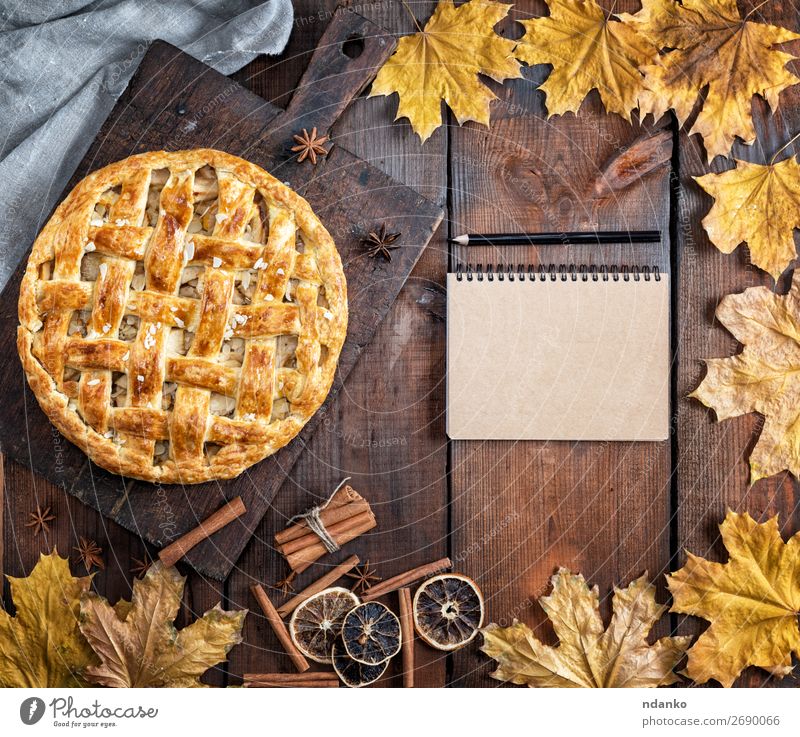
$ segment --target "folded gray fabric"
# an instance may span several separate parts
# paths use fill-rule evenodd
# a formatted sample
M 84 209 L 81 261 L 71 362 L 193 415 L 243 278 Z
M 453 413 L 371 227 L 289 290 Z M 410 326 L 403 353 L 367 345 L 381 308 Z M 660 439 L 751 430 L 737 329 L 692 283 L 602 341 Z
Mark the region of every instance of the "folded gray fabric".
M 0 0 L 0 183 L 0 212 L 4 213 L 0 233 L 0 288 L 4 285 L 55 204 L 66 183 L 144 55 L 151 40 L 163 39 L 228 75 L 261 54 L 277 54 L 284 48 L 293 24 L 292 0 L 247 1 L 243 0 L 94 0 Z

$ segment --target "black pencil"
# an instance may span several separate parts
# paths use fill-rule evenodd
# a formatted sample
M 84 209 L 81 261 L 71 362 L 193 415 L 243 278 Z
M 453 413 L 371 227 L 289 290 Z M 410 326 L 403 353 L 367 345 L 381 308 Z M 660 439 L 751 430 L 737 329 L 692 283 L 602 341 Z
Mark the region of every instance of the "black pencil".
M 451 242 L 461 245 L 564 245 L 630 243 L 657 243 L 661 241 L 661 235 L 659 231 L 646 230 L 638 231 L 602 231 L 568 232 L 514 233 L 490 234 L 463 234 L 450 239 Z

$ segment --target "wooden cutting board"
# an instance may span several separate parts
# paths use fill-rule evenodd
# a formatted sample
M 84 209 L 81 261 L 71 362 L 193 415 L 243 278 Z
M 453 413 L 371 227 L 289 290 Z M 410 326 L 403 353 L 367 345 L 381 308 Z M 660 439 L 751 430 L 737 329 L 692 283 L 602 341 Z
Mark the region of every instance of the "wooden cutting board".
M 349 327 L 334 387 L 326 403 L 289 445 L 234 480 L 191 486 L 161 486 L 115 476 L 95 466 L 51 426 L 29 389 L 16 352 L 17 300 L 25 259 L 0 297 L 0 348 L 6 358 L 0 367 L 0 450 L 160 548 L 193 527 L 228 500 L 241 495 L 248 513 L 195 548 L 185 559 L 201 573 L 217 579 L 226 578 L 308 440 L 330 410 L 336 394 L 386 314 L 442 218 L 442 209 L 338 145 L 314 167 L 307 162 L 299 165 L 291 151 L 292 135 L 304 127 L 325 133 L 395 48 L 395 38 L 359 15 L 341 8 L 333 17 L 286 111 L 279 109 L 214 70 L 162 41 L 153 42 L 139 69 L 92 144 L 63 195 L 91 171 L 132 154 L 149 150 L 212 147 L 236 154 L 263 166 L 306 198 L 335 239 L 344 263 L 349 295 Z M 384 221 L 390 231 L 403 233 L 390 262 L 365 257 L 361 238 Z

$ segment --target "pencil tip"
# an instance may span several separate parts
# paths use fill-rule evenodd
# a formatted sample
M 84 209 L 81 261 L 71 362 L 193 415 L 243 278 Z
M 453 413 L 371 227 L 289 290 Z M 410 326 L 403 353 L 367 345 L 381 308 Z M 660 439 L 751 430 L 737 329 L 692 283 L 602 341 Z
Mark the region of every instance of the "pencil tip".
M 449 239 L 451 243 L 455 243 L 461 245 L 467 245 L 469 241 L 469 235 L 463 234 Z

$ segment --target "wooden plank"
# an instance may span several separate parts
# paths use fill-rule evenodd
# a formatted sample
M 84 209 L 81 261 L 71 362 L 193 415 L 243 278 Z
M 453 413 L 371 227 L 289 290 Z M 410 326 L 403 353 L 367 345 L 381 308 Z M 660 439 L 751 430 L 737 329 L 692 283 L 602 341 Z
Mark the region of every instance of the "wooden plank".
M 5 456 L 0 452 L 0 599 L 3 599 L 4 587 L 4 579 L 1 575 L 5 572 L 4 565 L 4 561 L 5 539 L 4 541 L 5 519 L 4 515 L 5 507 Z
M 86 575 L 86 568 L 79 563 L 75 548 L 81 537 L 96 541 L 103 550 L 104 569 L 93 569 L 92 589 L 115 603 L 120 598 L 130 599 L 133 579 L 131 569 L 133 559 L 152 558 L 158 551 L 120 526 L 103 518 L 98 512 L 67 494 L 63 485 L 56 485 L 37 475 L 21 464 L 5 460 L 6 495 L 5 516 L 0 545 L 6 552 L 3 574 L 21 577 L 28 576 L 41 555 L 56 550 L 61 556 L 69 558 L 72 574 L 78 576 Z M 188 624 L 224 598 L 221 584 L 206 580 L 196 574 L 190 574 L 184 592 L 184 602 L 176 622 L 179 628 Z M 51 533 L 35 535 L 26 524 L 38 506 L 51 508 L 57 519 L 51 523 Z M 209 671 L 202 680 L 210 685 L 224 685 L 225 667 L 221 666 Z M 58 466 L 66 442 L 56 431 L 52 434 L 52 457 Z M 6 590 L 5 603 L 7 609 L 12 602 Z
M 282 488 L 229 581 L 229 598 L 241 606 L 251 606 L 246 592 L 253 579 L 272 585 L 287 573 L 285 565 L 273 547 L 273 537 L 290 516 L 320 501 L 344 476 L 352 476 L 351 484 L 371 502 L 379 527 L 308 570 L 296 581 L 299 590 L 353 552 L 372 563 L 384 578 L 447 554 L 447 499 L 443 409 L 444 323 L 428 306 L 441 293 L 448 255 L 442 232 L 429 245 L 387 317 L 351 375 L 336 407 L 328 415 Z M 437 132 L 422 148 L 405 123 L 392 124 L 396 99 L 358 99 L 334 127 L 335 140 L 436 202 L 445 201 L 445 131 Z M 249 615 L 244 644 L 232 652 L 231 673 L 290 670 L 290 664 L 261 616 Z M 286 90 L 296 83 L 292 65 L 266 59 L 262 77 L 252 68 L 245 73 L 267 99 L 282 99 Z M 445 681 L 445 657 L 421 645 L 417 649 L 415 679 L 417 686 L 442 686 Z M 399 3 L 363 7 L 370 19 L 394 32 L 411 32 L 413 25 Z M 320 23 L 297 23 L 286 57 L 305 59 L 316 43 Z M 318 12 L 324 15 L 336 4 L 305 1 L 295 4 L 296 20 Z M 401 685 L 400 659 L 379 685 Z M 415 11 L 427 18 L 435 3 L 414 4 Z M 365 221 L 380 222 L 384 215 L 373 207 Z M 396 595 L 389 595 L 385 602 L 397 612 Z M 267 585 L 267 590 L 277 603 L 281 596 Z
M 134 79 L 82 162 L 72 184 L 90 170 L 142 150 L 213 145 L 264 164 L 308 199 L 336 240 L 348 279 L 350 314 L 348 337 L 341 354 L 336 382 L 325 407 L 330 407 L 339 388 L 387 311 L 440 220 L 442 210 L 338 145 L 318 166 L 298 165 L 286 147 L 294 124 L 315 119 L 307 107 L 323 109 L 322 124 L 326 124 L 362 84 L 370 64 L 386 57 L 391 47 L 386 35 L 367 21 L 352 13 L 337 14 L 334 26 L 304 80 L 300 98 L 285 115 L 216 72 L 164 43 L 153 44 Z M 296 440 L 240 478 L 223 484 L 211 483 L 190 487 L 167 487 L 125 480 L 88 463 L 82 453 L 68 444 L 63 454 L 70 469 L 68 491 L 156 545 L 163 546 L 207 516 L 229 498 L 241 494 L 248 510 L 245 516 L 190 552 L 186 559 L 202 573 L 222 580 L 230 571 L 267 505 L 321 420 L 324 412 L 313 417 Z M 0 440 L 6 453 L 51 479 L 53 474 L 47 452 L 51 428 L 25 384 L 19 381 L 20 369 L 12 361 L 4 368 L 7 384 L 15 389 L 0 397 L 0 412 L 6 419 L 28 413 L 30 432 L 24 436 L 11 430 L 12 422 L 0 426 Z M 401 227 L 403 234 L 391 263 L 365 260 L 360 240 L 379 218 Z M 15 336 L 16 289 L 13 279 L 0 301 L 0 313 L 5 314 L 0 340 L 12 353 Z M 342 41 L 354 32 L 365 35 L 364 60 L 347 58 L 331 40 Z M 332 99 L 331 75 L 341 82 L 342 100 Z M 322 85 L 328 107 L 310 85 L 316 81 Z
M 65 494 L 63 487 L 31 474 L 28 469 L 15 462 L 6 460 L 5 472 L 7 487 L 7 498 L 4 537 L 6 553 L 4 572 L 9 575 L 20 576 L 28 575 L 42 554 L 57 550 L 62 557 L 68 557 L 73 575 L 86 575 L 86 569 L 79 561 L 76 549 L 81 537 L 94 541 L 102 548 L 105 569 L 94 569 L 93 587 L 113 600 L 119 596 L 128 594 L 127 571 L 129 556 L 139 554 L 132 546 L 131 537 L 115 524 L 103 524 L 101 517 Z M 50 508 L 57 519 L 50 524 L 51 532 L 37 535 L 27 525 L 38 506 Z M 59 453 L 58 446 L 66 441 L 54 435 L 53 441 L 54 457 Z
M 599 586 L 604 609 L 607 613 L 612 585 L 623 584 L 647 570 L 660 587 L 669 562 L 670 443 L 476 442 L 450 442 L 452 493 L 451 555 L 456 570 L 475 578 L 487 597 L 488 619 L 506 626 L 515 618 L 532 624 L 538 637 L 553 642 L 552 631 L 535 599 L 547 591 L 549 578 L 560 565 L 584 574 L 588 581 Z M 668 166 L 601 200 L 593 188 L 621 147 L 630 145 L 648 132 L 602 110 L 594 92 L 578 114 L 545 120 L 542 93 L 534 88 L 548 72 L 543 67 L 525 70 L 526 79 L 507 83 L 497 91 L 501 99 L 493 105 L 491 130 L 471 124 L 451 130 L 451 185 L 450 235 L 465 232 L 509 232 L 608 229 L 658 229 L 665 235 L 662 246 L 560 247 L 453 247 L 451 265 L 458 263 L 586 263 L 657 264 L 665 273 L 669 268 L 669 175 Z M 453 657 L 453 686 L 490 686 L 491 662 L 474 646 L 458 651 Z M 518 19 L 541 13 L 541 6 L 523 3 L 512 11 Z M 618 3 L 617 11 L 634 11 L 636 2 Z
M 767 274 L 750 265 L 746 248 L 741 245 L 733 255 L 724 255 L 710 243 L 700 222 L 713 202 L 691 178 L 712 171 L 718 172 L 732 168 L 732 162 L 719 157 L 709 166 L 699 139 L 682 134 L 679 149 L 680 197 L 678 203 L 677 245 L 679 257 L 678 348 L 677 458 L 677 568 L 685 562 L 685 550 L 721 562 L 728 560 L 717 529 L 728 508 L 748 513 L 761 522 L 778 513 L 784 536 L 800 531 L 800 484 L 786 472 L 749 486 L 748 458 L 761 428 L 761 417 L 751 414 L 717 423 L 713 412 L 686 397 L 704 377 L 703 358 L 731 356 L 740 349 L 735 339 L 714 318 L 715 307 L 724 296 L 758 284 L 772 288 L 772 280 Z M 750 147 L 737 144 L 732 154 L 737 158 L 764 164 L 800 130 L 800 87 L 794 86 L 781 95 L 779 112 L 772 117 L 762 99 L 755 99 L 753 106 L 758 142 Z M 797 30 L 800 26 L 800 15 L 791 4 L 769 3 L 756 10 L 751 18 Z M 765 672 L 751 667 L 736 683 L 741 686 L 796 686 L 796 678 L 789 677 L 781 681 L 768 677 Z M 706 629 L 706 622 L 689 617 L 681 622 L 680 632 L 697 635 Z M 788 290 L 791 272 L 775 288 L 780 294 Z M 744 13 L 759 4 L 749 0 L 741 5 Z M 795 144 L 781 156 L 796 155 L 800 149 Z M 793 63 L 789 68 L 800 76 L 800 65 Z M 797 55 L 798 44 L 791 44 L 786 49 Z

